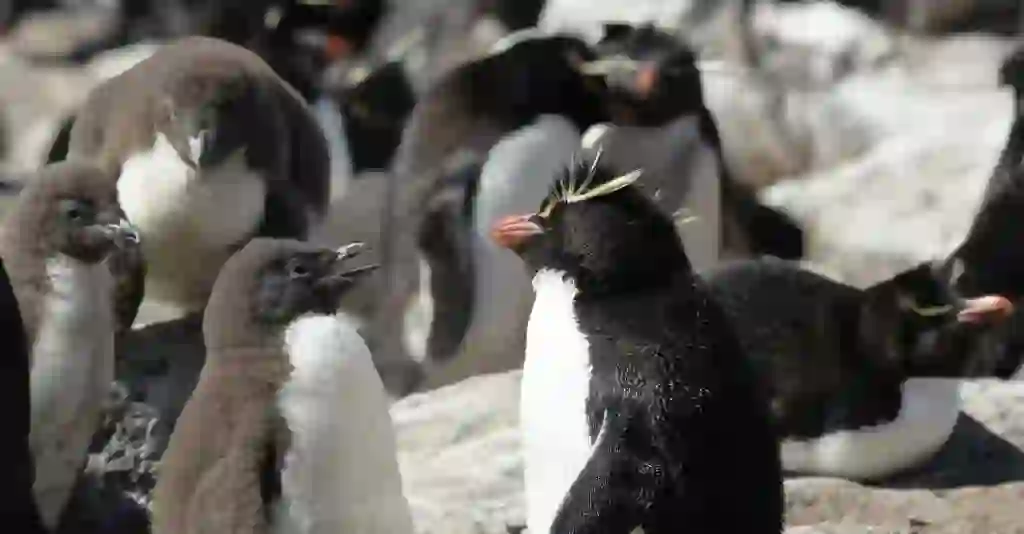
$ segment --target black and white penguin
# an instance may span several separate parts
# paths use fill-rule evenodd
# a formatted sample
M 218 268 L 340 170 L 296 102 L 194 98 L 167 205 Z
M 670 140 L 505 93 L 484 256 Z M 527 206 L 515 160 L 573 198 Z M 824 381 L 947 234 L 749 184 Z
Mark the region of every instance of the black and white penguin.
M 34 494 L 44 526 L 52 532 L 56 527 L 83 465 L 92 436 L 100 424 L 102 408 L 114 376 L 115 292 L 113 272 L 106 261 L 117 248 L 139 238 L 119 209 L 115 184 L 104 170 L 80 163 L 66 162 L 44 168 L 28 182 L 0 229 L 0 253 L 16 297 L 30 348 L 31 427 L 30 442 L 35 469 Z
M 205 313 L 203 325 L 207 356 L 200 380 L 179 419 L 161 465 L 161 475 L 154 490 L 152 533 L 159 534 L 198 532 L 236 532 L 241 533 L 310 531 L 412 534 L 413 528 L 408 504 L 403 494 L 388 399 L 369 352 L 355 328 L 344 315 L 334 316 L 341 295 L 373 270 L 375 266 L 349 267 L 350 260 L 361 248 L 353 244 L 336 251 L 294 240 L 254 239 L 228 261 L 219 276 Z
M 368 340 L 383 369 L 409 360 L 412 349 L 407 341 L 411 337 L 401 332 L 405 326 L 394 318 L 401 317 L 413 306 L 409 300 L 417 293 L 422 265 L 418 231 L 429 214 L 430 200 L 454 165 L 480 165 L 482 179 L 475 193 L 476 240 L 485 240 L 491 220 L 480 226 L 483 204 L 497 202 L 510 191 L 523 191 L 516 181 L 523 175 L 521 166 L 514 172 L 504 172 L 492 164 L 493 172 L 486 167 L 496 153 L 516 152 L 524 146 L 536 151 L 505 156 L 512 161 L 535 162 L 531 176 L 548 176 L 566 163 L 572 150 L 579 146 L 580 135 L 594 124 L 606 120 L 601 80 L 585 75 L 580 68 L 594 57 L 585 42 L 569 35 L 547 35 L 530 28 L 510 35 L 496 44 L 489 54 L 464 64 L 446 74 L 420 97 L 406 126 L 394 163 L 381 228 L 383 240 L 381 253 L 383 291 L 370 324 Z M 453 361 L 453 353 L 436 354 L 412 354 L 412 358 L 447 365 L 444 361 Z M 546 192 L 546 183 L 528 194 L 530 207 L 540 200 Z M 493 340 L 478 347 L 507 348 L 510 344 Z M 508 357 L 479 358 L 483 361 L 508 362 Z M 434 294 L 434 298 L 456 292 L 444 291 Z M 521 358 L 522 350 L 513 350 L 514 358 Z M 491 301 L 488 305 L 501 306 L 502 301 Z M 450 342 L 432 346 L 459 346 Z M 407 382 L 399 387 L 415 387 Z M 524 279 L 519 292 L 527 287 Z M 488 271 L 478 267 L 477 274 Z
M 1020 215 L 1024 209 L 1024 108 L 1021 104 L 1024 97 L 1024 46 L 1015 50 L 1001 65 L 999 76 L 1001 85 L 1012 89 L 1014 98 L 1014 116 L 1007 140 L 984 192 L 981 204 L 964 240 L 948 257 L 946 266 L 951 285 L 962 295 L 1000 294 L 1014 300 L 1024 297 L 1024 234 L 1020 227 Z
M 690 256 L 700 270 L 714 263 L 705 261 L 705 255 L 733 257 L 768 255 L 797 260 L 804 255 L 804 232 L 791 217 L 759 202 L 754 191 L 736 180 L 729 171 L 715 119 L 704 103 L 700 66 L 696 54 L 683 40 L 649 24 L 635 26 L 623 23 L 608 23 L 603 26 L 603 36 L 594 49 L 599 59 L 587 67 L 589 72 L 603 74 L 608 84 L 612 121 L 618 127 L 603 135 L 590 133 L 587 144 L 603 143 L 610 162 L 627 169 L 644 165 L 645 177 L 640 185 L 656 194 L 657 202 L 671 212 L 683 208 L 699 220 L 680 228 Z
M 1024 47 L 1019 47 L 1004 60 L 999 71 L 999 80 L 1001 85 L 1012 90 L 1014 115 L 1006 142 L 984 191 L 981 202 L 965 237 L 946 259 L 943 267 L 945 276 L 955 293 L 962 297 L 977 297 L 985 295 L 1001 295 L 1018 304 L 1024 296 L 1024 254 L 1020 250 L 1024 243 L 1024 232 L 1020 228 L 1020 215 L 1024 209 L 1024 108 L 1021 104 L 1024 99 Z M 1012 361 L 1014 356 L 1024 354 L 1024 317 L 1017 309 L 1003 329 L 1002 346 L 997 349 L 1005 355 L 992 357 Z
M 329 158 L 324 136 L 298 95 L 252 52 L 218 39 L 192 37 L 170 43 L 145 60 L 96 88 L 82 107 L 71 132 L 69 158 L 91 161 L 114 173 L 121 206 L 142 235 L 142 250 L 146 265 L 145 297 L 187 312 L 202 310 L 221 264 L 253 236 L 304 238 L 321 219 L 329 200 Z
M 862 290 L 802 268 L 798 263 L 767 257 L 725 264 L 702 274 L 712 295 L 726 313 L 770 397 L 772 416 L 780 438 L 783 469 L 798 474 L 869 480 L 882 478 L 921 464 L 941 448 L 951 434 L 960 414 L 959 377 L 1005 376 L 1006 362 L 987 360 L 994 326 L 1005 320 L 1013 308 L 1007 300 L 992 296 L 963 300 L 953 297 L 933 263 L 922 264 Z
M 538 213 L 506 217 L 494 227 L 494 240 L 518 254 L 532 274 L 536 298 L 529 320 L 521 406 L 529 532 L 678 532 L 682 525 L 694 532 L 781 533 L 784 509 L 778 445 L 754 375 L 725 316 L 695 276 L 671 221 L 634 184 L 641 171 L 617 176 L 593 157 L 582 157 L 557 181 Z
M 13 531 L 29 534 L 45 534 L 33 492 L 34 468 L 30 444 L 31 415 L 30 408 L 30 349 L 16 297 L 2 260 L 0 257 L 0 339 L 4 339 L 5 355 L 0 373 L 0 416 L 4 422 L 6 435 L 0 446 L 0 469 L 4 473 L 3 484 L 8 497 L 0 501 L 0 521 Z

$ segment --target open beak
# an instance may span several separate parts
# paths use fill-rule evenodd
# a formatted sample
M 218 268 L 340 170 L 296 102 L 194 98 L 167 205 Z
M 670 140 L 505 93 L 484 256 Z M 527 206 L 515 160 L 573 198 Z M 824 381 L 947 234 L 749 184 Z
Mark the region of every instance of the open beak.
M 366 250 L 365 244 L 359 242 L 355 242 L 339 248 L 335 252 L 336 256 L 333 262 L 335 269 L 331 274 L 329 278 L 336 281 L 352 281 L 360 277 L 371 273 L 381 267 L 377 264 L 372 264 L 354 268 L 346 268 L 344 265 L 346 261 L 357 256 Z
M 981 297 L 966 299 L 964 302 L 964 308 L 958 312 L 957 318 L 959 322 L 968 323 L 981 324 L 985 323 L 990 324 L 996 324 L 1010 317 L 1014 310 L 1014 306 L 1012 302 L 1003 296 L 997 295 L 989 295 Z
M 500 220 L 492 227 L 491 238 L 497 245 L 515 252 L 519 250 L 533 237 L 544 233 L 544 229 L 534 221 L 535 214 L 509 216 Z
M 117 248 L 124 248 L 130 245 L 137 245 L 140 241 L 140 237 L 136 228 L 125 219 L 121 218 L 118 223 L 102 225 L 102 231 L 104 235 L 111 239 Z

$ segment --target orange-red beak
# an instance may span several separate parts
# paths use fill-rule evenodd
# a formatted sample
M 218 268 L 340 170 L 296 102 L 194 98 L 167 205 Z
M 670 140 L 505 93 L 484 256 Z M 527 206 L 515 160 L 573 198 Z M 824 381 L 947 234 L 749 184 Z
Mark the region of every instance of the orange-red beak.
M 334 61 L 348 57 L 353 53 L 353 47 L 351 42 L 345 37 L 338 35 L 328 35 L 324 52 L 326 56 L 330 61 Z
M 1008 318 L 1014 312 L 1014 306 L 1012 302 L 1003 296 L 995 295 L 989 295 L 981 297 L 973 298 L 965 300 L 965 307 L 959 312 L 957 317 L 960 322 L 981 324 L 979 323 L 997 323 Z
M 492 240 L 498 245 L 513 251 L 519 250 L 531 237 L 545 233 L 544 229 L 532 220 L 533 214 L 526 215 L 517 215 L 505 217 L 500 220 L 492 226 L 491 233 Z

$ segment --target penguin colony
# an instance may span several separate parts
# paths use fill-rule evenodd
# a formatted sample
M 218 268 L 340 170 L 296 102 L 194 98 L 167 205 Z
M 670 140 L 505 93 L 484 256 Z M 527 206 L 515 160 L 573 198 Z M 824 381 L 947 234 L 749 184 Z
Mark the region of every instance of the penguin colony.
M 234 3 L 213 1 L 210 36 L 176 39 L 92 92 L 0 225 L 0 332 L 7 348 L 1 381 L 6 426 L 3 523 L 25 533 L 76 531 L 73 494 L 104 411 L 120 350 L 144 298 L 199 313 L 206 360 L 163 453 L 146 526 L 153 534 L 309 532 L 412 534 L 414 521 L 403 491 L 388 397 L 486 372 L 523 367 L 520 413 L 528 526 L 531 533 L 782 532 L 784 520 L 783 472 L 879 479 L 927 461 L 947 441 L 959 412 L 959 393 L 948 379 L 978 376 L 1008 378 L 1021 366 L 1014 327 L 1024 265 L 1018 251 L 1023 119 L 1018 115 L 969 234 L 950 257 L 918 266 L 866 288 L 855 288 L 802 268 L 803 231 L 789 216 L 767 207 L 730 175 L 713 116 L 703 102 L 698 55 L 676 37 L 652 27 L 608 23 L 598 43 L 534 29 L 542 3 L 480 2 L 474 16 L 495 18 L 510 32 L 488 52 L 453 66 L 421 91 L 401 58 L 391 58 L 333 90 L 319 84 L 328 62 L 362 53 L 383 14 L 382 2 L 263 2 L 258 24 L 228 25 Z M 1017 94 L 1024 85 L 1021 51 L 1002 67 L 1000 80 Z M 304 29 L 320 31 L 318 61 L 295 61 Z M 657 139 L 650 151 L 632 150 L 630 138 Z

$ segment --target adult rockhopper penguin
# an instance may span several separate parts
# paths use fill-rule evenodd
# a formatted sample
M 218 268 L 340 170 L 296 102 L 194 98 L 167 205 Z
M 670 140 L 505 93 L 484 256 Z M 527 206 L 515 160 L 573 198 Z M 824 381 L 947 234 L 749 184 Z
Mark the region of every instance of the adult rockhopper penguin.
M 641 170 L 619 176 L 592 157 L 582 157 L 564 172 L 537 213 L 510 216 L 494 226 L 493 238 L 520 256 L 532 275 L 536 298 L 528 325 L 520 410 L 524 445 L 528 528 L 533 533 L 675 533 L 682 529 L 696 533 L 735 532 L 777 534 L 783 529 L 783 486 L 776 439 L 756 379 L 727 319 L 694 274 L 671 221 L 634 184 Z

